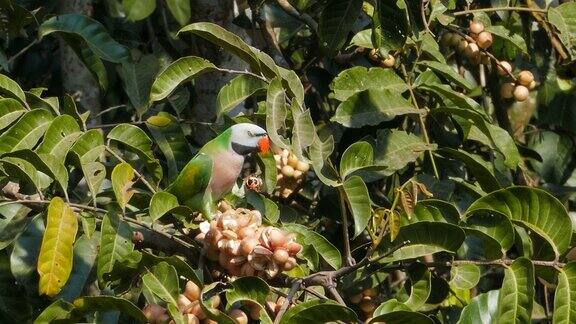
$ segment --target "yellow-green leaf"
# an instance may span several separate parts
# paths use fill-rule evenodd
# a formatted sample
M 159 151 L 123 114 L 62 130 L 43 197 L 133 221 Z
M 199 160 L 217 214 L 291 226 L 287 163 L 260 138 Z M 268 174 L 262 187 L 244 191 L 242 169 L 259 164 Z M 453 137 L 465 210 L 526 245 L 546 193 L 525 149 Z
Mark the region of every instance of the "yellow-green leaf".
M 43 238 L 39 256 L 37 269 L 40 276 L 39 287 L 39 293 L 54 296 L 58 294 L 69 278 L 72 269 L 73 255 L 73 244 L 75 240 L 78 227 L 75 213 L 60 197 L 54 197 L 48 207 L 47 223 L 45 232 Z
M 118 203 L 123 210 L 133 194 L 131 187 L 134 182 L 132 180 L 134 177 L 134 171 L 130 164 L 125 162 L 120 164 L 119 164 L 113 169 L 111 178 L 112 180 L 112 186 Z

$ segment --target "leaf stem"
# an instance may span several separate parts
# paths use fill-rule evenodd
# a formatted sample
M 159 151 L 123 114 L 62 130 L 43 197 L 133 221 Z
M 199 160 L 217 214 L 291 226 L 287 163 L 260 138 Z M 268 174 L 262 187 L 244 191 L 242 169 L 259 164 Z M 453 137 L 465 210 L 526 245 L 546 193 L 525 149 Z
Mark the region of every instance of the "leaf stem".
M 343 237 L 344 243 L 343 241 L 344 246 L 345 262 L 347 266 L 352 266 L 357 262 L 352 258 L 348 230 L 348 219 L 346 202 L 347 198 L 346 199 L 346 194 L 342 186 L 338 187 L 340 205 L 341 211 L 342 220 L 342 224 L 343 230 L 342 228 Z
M 214 69 L 217 71 L 225 73 L 235 74 L 248 75 L 259 79 L 265 82 L 269 82 L 268 81 L 265 77 L 249 71 L 237 70 L 228 69 L 216 67 Z
M 535 8 L 521 7 L 492 7 L 488 8 L 472 9 L 454 12 L 451 14 L 454 16 L 468 15 L 469 14 L 484 12 L 509 11 L 516 11 L 531 12 L 546 13 L 549 11 L 546 9 Z
M 420 108 L 413 90 L 413 87 L 409 77 L 406 71 L 405 65 L 402 63 L 400 67 L 408 87 L 412 101 L 417 109 L 421 109 Z M 430 144 L 428 133 L 425 125 L 424 118 L 422 114 L 418 114 L 419 123 L 425 143 L 428 145 Z M 439 180 L 440 178 L 433 154 L 431 150 L 427 150 L 431 161 L 431 163 L 435 177 Z

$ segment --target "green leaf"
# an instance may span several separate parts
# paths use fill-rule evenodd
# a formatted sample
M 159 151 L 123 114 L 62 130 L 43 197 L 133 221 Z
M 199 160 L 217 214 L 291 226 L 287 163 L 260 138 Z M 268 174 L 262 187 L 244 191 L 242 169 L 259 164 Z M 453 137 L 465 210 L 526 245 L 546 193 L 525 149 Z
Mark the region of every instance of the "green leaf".
M 494 323 L 498 320 L 497 313 L 498 303 L 500 291 L 498 290 L 493 290 L 486 293 L 483 293 L 473 298 L 467 306 L 463 308 L 458 324 L 465 324 L 488 323 Z
M 353 176 L 347 179 L 346 179 L 343 185 L 343 190 L 346 196 L 347 201 L 352 213 L 352 216 L 354 220 L 354 237 L 356 237 L 362 233 L 367 226 L 372 216 L 371 203 L 367 187 L 363 180 L 358 176 Z
M 0 154 L 1 154 L 22 149 L 32 149 L 43 135 L 53 118 L 52 114 L 46 110 L 38 109 L 26 113 L 14 124 L 5 132 L 0 137 Z
M 140 116 L 141 116 L 146 112 L 149 107 L 149 101 L 151 88 L 154 80 L 160 68 L 158 60 L 154 55 L 148 54 L 141 57 L 139 61 L 135 62 L 123 62 L 120 69 L 118 71 L 123 83 L 123 87 L 130 101 Z
M 482 233 L 495 240 L 503 251 L 506 251 L 510 249 L 514 243 L 515 237 L 514 232 L 514 228 L 510 220 L 506 216 L 499 213 L 494 213 L 482 211 L 479 211 L 468 214 L 464 224 L 461 225 L 468 231 L 472 229 L 472 233 Z
M 559 255 L 565 252 L 570 244 L 572 233 L 572 223 L 562 203 L 553 196 L 545 191 L 540 189 L 525 187 L 512 187 L 493 192 L 477 200 L 470 206 L 466 212 L 467 215 L 478 210 L 489 210 L 501 213 L 510 219 L 511 221 L 528 227 L 552 245 L 556 254 Z
M 10 98 L 0 98 L 0 130 L 4 129 L 10 125 L 26 112 L 23 105 L 18 101 L 14 99 Z
M 80 114 L 76 105 L 74 98 L 66 93 L 63 98 L 63 103 L 62 110 L 65 114 L 73 116 L 76 121 L 83 130 L 87 129 L 85 123 L 89 115 L 89 111 L 83 112 L 85 113 Z
M 340 177 L 345 178 L 350 174 L 356 171 L 365 167 L 373 165 L 374 161 L 373 157 L 374 155 L 373 149 L 371 144 L 367 142 L 363 141 L 358 142 L 354 143 L 347 148 L 342 155 L 340 163 Z
M 431 293 L 432 284 L 431 281 L 431 274 L 427 267 L 424 264 L 416 263 L 408 269 L 408 273 L 410 280 L 410 285 L 411 289 L 409 298 L 404 304 L 413 310 L 419 310 L 426 302 Z
M 548 10 L 548 20 L 557 29 L 559 38 L 563 44 L 568 50 L 572 57 L 575 57 L 576 53 L 576 37 L 574 36 L 576 33 L 576 4 L 572 2 L 567 2 L 555 7 L 550 7 Z
M 500 38 L 505 42 L 513 46 L 523 54 L 528 55 L 528 51 L 526 43 L 523 37 L 519 34 L 513 33 L 505 27 L 500 25 L 496 26 L 495 24 L 491 26 L 485 26 L 485 30 L 491 33 L 496 38 Z
M 31 184 L 36 191 L 41 191 L 46 185 L 42 183 L 42 180 L 33 164 L 23 159 L 14 157 L 5 157 L 0 160 L 0 162 L 3 167 L 5 172 L 12 178 L 18 179 L 19 183 L 24 184 Z
M 278 74 L 282 77 L 284 86 L 290 98 L 295 100 L 295 105 L 302 109 L 305 105 L 304 100 L 305 94 L 303 86 L 301 81 L 298 75 L 293 70 L 280 67 L 278 67 Z
M 491 192 L 502 188 L 495 176 L 492 166 L 488 163 L 482 160 L 479 156 L 471 154 L 465 151 L 448 148 L 441 148 L 438 152 L 445 156 L 456 159 L 464 163 L 474 177 L 475 180 L 479 183 L 481 188 L 486 192 Z
M 74 309 L 74 305 L 60 299 L 57 299 L 51 304 L 43 310 L 41 314 L 35 319 L 34 324 L 52 323 L 58 320 L 68 320 L 72 317 L 72 312 Z
M 168 9 L 172 15 L 181 26 L 185 25 L 189 22 L 191 15 L 191 11 L 190 0 L 167 0 L 166 2 Z
M 287 127 L 285 122 L 287 117 L 286 96 L 280 78 L 274 78 L 270 83 L 267 93 L 266 106 L 266 129 L 270 138 L 274 144 L 280 148 L 288 148 L 289 144 L 286 138 L 278 133 Z
M 112 172 L 111 178 L 113 190 L 118 204 L 119 204 L 123 211 L 132 196 L 134 192 L 131 188 L 134 182 L 132 181 L 134 177 L 134 171 L 130 164 L 124 162 L 115 166 Z
M 258 154 L 256 156 L 257 162 L 260 168 L 263 172 L 263 178 L 267 194 L 271 194 L 274 190 L 277 182 L 277 173 L 276 162 L 272 151 L 267 151 L 269 152 Z
M 530 166 L 548 183 L 561 184 L 565 183 L 570 176 L 573 170 L 575 161 L 575 154 L 576 148 L 569 135 L 563 133 L 559 133 L 543 130 L 531 137 L 529 141 L 529 147 L 537 152 L 542 158 L 541 162 L 531 159 L 529 161 Z
M 123 0 L 122 3 L 128 19 L 134 21 L 142 20 L 146 18 L 153 13 L 156 8 L 156 0 Z
M 146 125 L 166 159 L 166 163 L 168 167 L 168 180 L 173 182 L 189 160 L 192 154 L 184 133 L 179 123 L 175 117 L 165 112 L 159 112 L 158 115 L 150 117 L 146 122 Z
M 97 311 L 106 312 L 113 310 L 119 311 L 123 314 L 129 315 L 140 322 L 148 322 L 142 311 L 137 306 L 127 299 L 114 296 L 86 296 L 74 300 L 75 312 L 86 313 Z
M 161 262 L 148 271 L 142 277 L 142 282 L 144 286 L 161 299 L 176 306 L 177 304 L 176 300 L 180 291 L 177 272 L 173 266 L 165 262 Z
M 60 35 L 67 45 L 71 48 L 97 81 L 103 93 L 108 87 L 108 77 L 106 69 L 102 60 L 88 45 L 84 39 L 78 35 L 62 33 Z
M 464 241 L 465 237 L 464 231 L 458 226 L 446 223 L 428 222 L 419 222 L 401 227 L 399 232 L 395 239 L 392 243 L 386 244 L 387 247 L 383 250 L 380 247 L 380 251 L 385 251 L 391 247 L 397 246 L 403 242 L 409 242 L 408 244 L 395 251 L 391 256 L 384 259 L 381 262 L 410 259 L 442 251 L 451 252 L 456 252 L 460 247 Z
M 372 40 L 375 47 L 386 50 L 401 50 L 404 45 L 405 45 L 407 37 L 410 33 L 407 17 L 409 14 L 406 9 L 406 3 L 402 1 L 395 2 L 379 1 L 375 3 L 374 12 L 371 19 L 374 21 Z
M 11 79 L 7 75 L 0 74 L 0 92 L 4 97 L 8 97 L 19 101 L 22 105 L 26 106 L 26 99 L 24 91 L 20 87 L 17 82 Z
M 369 89 L 357 93 L 351 96 L 339 105 L 334 115 L 331 120 L 339 123 L 346 127 L 357 128 L 370 125 L 377 125 L 382 122 L 392 120 L 397 116 L 409 114 L 419 114 L 423 112 L 413 107 L 411 103 L 403 97 L 400 93 L 386 89 Z
M 42 214 L 38 214 L 29 222 L 25 229 L 14 242 L 13 249 L 10 258 L 10 266 L 11 272 L 15 279 L 22 285 L 29 287 L 37 283 L 37 278 L 34 276 L 43 235 L 45 228 Z
M 413 86 L 425 91 L 430 92 L 436 95 L 441 99 L 445 106 L 452 108 L 458 108 L 462 110 L 471 110 L 479 113 L 483 113 L 483 109 L 476 101 L 461 93 L 455 91 L 448 85 L 442 83 L 430 69 L 427 72 L 421 73 L 414 83 Z
M 160 218 L 174 208 L 179 206 L 177 198 L 173 195 L 167 192 L 156 192 L 152 197 L 150 201 L 149 213 L 152 220 L 156 220 Z
M 23 167 L 28 169 L 26 177 L 31 177 L 30 181 L 38 181 L 37 177 L 32 175 L 32 168 L 43 173 L 56 181 L 65 197 L 67 197 L 68 177 L 68 171 L 62 162 L 56 161 L 55 157 L 49 154 L 37 154 L 31 150 L 25 149 L 27 150 L 21 150 L 6 154 L 6 158 L 11 157 L 16 158 L 11 160 L 12 167 L 18 167 L 14 164 L 17 164 L 23 160 Z M 23 170 L 17 172 L 25 172 Z M 31 163 L 32 167 L 29 167 Z M 28 165 L 28 167 L 24 166 L 24 165 Z M 40 183 L 36 184 L 40 186 Z
M 335 55 L 345 44 L 349 34 L 361 11 L 363 1 L 359 0 L 330 0 L 325 6 L 320 16 L 318 28 L 318 32 L 321 50 L 322 49 L 330 55 Z
M 47 223 L 40 250 L 37 269 L 40 276 L 39 287 L 39 293 L 52 297 L 59 293 L 62 288 L 67 282 L 71 272 L 73 263 L 73 246 L 78 228 L 78 223 L 75 212 L 59 197 L 54 197 L 48 206 Z
M 42 23 L 38 29 L 39 37 L 41 38 L 52 33 L 64 33 L 77 35 L 85 40 L 91 50 L 95 52 L 102 59 L 115 63 L 119 63 L 127 58 L 129 53 L 127 48 L 112 39 L 102 24 L 95 20 L 86 16 L 78 14 L 65 14 L 50 18 Z
M 300 244 L 312 246 L 329 265 L 335 269 L 339 269 L 341 266 L 342 258 L 338 249 L 329 241 L 321 235 L 303 225 L 292 223 L 288 224 L 284 224 L 284 227 L 287 231 L 297 233 L 297 240 Z
M 374 159 L 376 164 L 381 165 L 386 167 L 386 169 L 380 172 L 386 175 L 390 175 L 403 168 L 410 163 L 414 162 L 421 154 L 427 150 L 432 150 L 436 148 L 436 144 L 427 144 L 414 134 L 408 134 L 407 132 L 398 130 L 382 130 L 377 132 L 377 140 L 375 149 L 376 155 Z
M 448 202 L 437 199 L 426 199 L 428 200 L 418 201 L 410 218 L 405 214 L 401 219 L 403 225 L 424 221 L 435 222 L 444 222 L 456 225 L 460 224 L 460 215 L 455 206 Z
M 191 56 L 183 57 L 175 61 L 162 70 L 154 80 L 150 93 L 150 101 L 152 102 L 161 100 L 167 97 L 182 83 L 191 79 L 200 74 L 214 70 L 215 66 L 210 62 L 202 58 Z
M 275 202 L 260 194 L 250 190 L 246 192 L 247 203 L 253 206 L 257 210 L 264 216 L 266 220 L 273 224 L 277 222 L 280 215 L 280 211 L 278 207 Z
M 445 113 L 451 115 L 456 115 L 470 121 L 490 139 L 489 146 L 496 149 L 505 157 L 505 164 L 508 168 L 515 169 L 520 161 L 521 157 L 519 153 L 514 140 L 507 131 L 487 121 L 487 119 L 480 112 L 467 109 L 453 108 L 437 108 L 431 111 L 434 113 Z
M 72 272 L 67 283 L 56 298 L 59 298 L 71 302 L 81 294 L 87 284 L 97 257 L 100 239 L 100 234 L 99 232 L 89 238 L 84 234 L 78 239 L 74 245 L 74 254 Z
M 444 63 L 424 60 L 425 61 L 419 61 L 418 64 L 424 66 L 433 70 L 443 75 L 446 79 L 463 88 L 468 91 L 471 91 L 474 87 L 469 81 L 465 79 L 454 69 L 450 66 Z
M 572 323 L 576 318 L 576 262 L 570 262 L 559 271 L 558 278 L 558 284 L 555 293 L 554 302 L 553 323 Z
M 334 138 L 331 134 L 325 141 L 321 140 L 318 135 L 316 135 L 313 143 L 309 150 L 309 153 L 313 168 L 320 181 L 329 186 L 336 187 L 340 185 L 340 180 L 338 175 L 334 168 L 326 162 L 330 162 L 330 156 L 334 150 Z
M 531 261 L 523 257 L 515 260 L 510 267 L 505 268 L 504 279 L 498 300 L 498 308 L 497 317 L 499 322 L 506 323 L 528 323 L 530 322 L 535 290 L 534 267 Z
M 378 67 L 373 67 L 368 69 L 362 66 L 357 66 L 340 72 L 330 84 L 330 89 L 334 90 L 334 99 L 341 101 L 345 101 L 353 95 L 362 91 L 371 89 L 382 90 L 387 89 L 395 92 L 402 93 L 408 89 L 408 87 L 404 81 L 391 69 L 385 69 Z
M 102 219 L 100 248 L 98 258 L 97 271 L 98 279 L 102 287 L 105 280 L 105 274 L 111 272 L 115 262 L 122 260 L 132 251 L 134 246 L 131 239 L 132 235 L 132 231 L 129 224 L 115 216 L 107 215 Z
M 36 150 L 37 154 L 49 154 L 54 156 L 56 162 L 63 163 L 68 152 L 75 142 L 82 134 L 76 121 L 71 115 L 62 115 L 57 117 L 52 121 L 45 134 L 42 142 Z
M 112 129 L 112 130 L 108 135 L 108 141 L 114 141 L 120 143 L 125 146 L 127 150 L 136 154 L 145 164 L 147 169 L 155 178 L 160 179 L 162 178 L 162 169 L 158 160 L 154 157 L 152 149 L 152 141 L 142 129 L 137 126 L 129 124 L 120 124 Z
M 373 317 L 368 323 L 380 323 L 384 322 L 388 324 L 431 324 L 435 323 L 431 318 L 421 313 L 404 310 L 398 310 L 385 314 Z
M 220 89 L 217 99 L 218 106 L 217 109 L 217 115 L 220 116 L 226 114 L 249 97 L 264 89 L 268 84 L 260 79 L 259 79 L 249 75 L 241 75 L 234 78 L 228 83 Z
M 357 322 L 357 316 L 350 308 L 343 306 L 331 300 L 324 300 L 318 299 L 300 303 L 288 309 L 280 321 L 280 324 L 304 324 L 323 323 L 336 321 L 353 322 Z
M 190 32 L 214 44 L 223 48 L 242 59 L 249 64 L 253 71 L 257 73 L 260 72 L 260 62 L 258 58 L 251 48 L 240 37 L 213 23 L 205 22 L 200 22 L 188 25 L 182 28 L 178 33 L 179 34 L 183 32 Z
M 294 123 L 292 129 L 292 147 L 293 153 L 297 156 L 299 160 L 305 160 L 302 154 L 303 151 L 312 144 L 315 136 L 316 132 L 311 113 L 309 109 L 302 111 L 293 101 L 291 106 L 293 121 Z
M 76 153 L 78 160 L 77 159 L 78 164 L 77 166 L 98 160 L 105 149 L 103 136 L 100 130 L 95 129 L 91 129 L 83 133 L 76 141 L 70 150 L 72 152 Z
M 226 292 L 226 297 L 228 308 L 238 302 L 247 301 L 258 304 L 261 308 L 260 314 L 261 316 L 260 321 L 263 322 L 273 323 L 266 310 L 266 301 L 267 297 L 270 293 L 270 288 L 266 282 L 260 278 L 256 277 L 243 277 L 235 280 L 231 283 L 232 288 Z
M 28 222 L 27 215 L 30 213 L 31 209 L 21 205 L 13 205 L 11 208 L 10 216 L 3 212 L 2 214 L 3 218 L 0 219 L 0 250 L 4 249 L 8 246 L 15 240 L 18 235 L 23 232 Z
M 386 301 L 379 305 L 375 310 L 373 314 L 374 319 L 375 318 L 381 315 L 389 313 L 395 311 L 403 310 L 406 311 L 410 311 L 410 308 L 403 303 L 399 302 L 398 300 L 393 298 Z
M 462 264 L 464 265 L 452 266 L 450 274 L 450 284 L 460 289 L 471 289 L 475 287 L 478 283 L 481 275 L 480 270 L 478 266 L 474 264 Z

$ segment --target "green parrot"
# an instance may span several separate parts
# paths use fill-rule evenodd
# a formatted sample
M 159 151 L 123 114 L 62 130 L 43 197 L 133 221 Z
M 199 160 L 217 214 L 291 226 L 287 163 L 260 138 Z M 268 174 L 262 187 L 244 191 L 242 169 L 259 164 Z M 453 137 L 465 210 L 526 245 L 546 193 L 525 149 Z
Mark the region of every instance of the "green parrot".
M 265 152 L 269 150 L 270 141 L 265 130 L 257 125 L 246 123 L 240 123 L 232 126 L 215 138 L 204 145 L 197 154 L 186 165 L 172 184 L 167 188 L 168 192 L 176 196 L 180 203 L 200 212 L 208 219 L 212 219 L 216 211 L 216 202 L 232 189 L 243 168 L 245 156 L 254 152 Z

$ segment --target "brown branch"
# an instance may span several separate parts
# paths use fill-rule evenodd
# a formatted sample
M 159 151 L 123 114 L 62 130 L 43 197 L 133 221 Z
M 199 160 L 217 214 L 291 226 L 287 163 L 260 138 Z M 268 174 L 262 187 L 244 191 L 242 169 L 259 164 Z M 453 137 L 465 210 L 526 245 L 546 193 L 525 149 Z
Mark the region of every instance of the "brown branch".
M 528 12 L 543 13 L 547 13 L 546 9 L 535 8 L 519 7 L 491 7 L 489 8 L 485 8 L 465 10 L 451 13 L 454 16 L 458 16 L 465 15 L 482 12 L 487 12 L 508 11 L 519 11 Z
M 140 172 L 135 169 L 133 169 L 134 172 L 138 178 L 152 193 L 156 193 L 156 189 L 150 184 Z M 115 152 L 107 146 L 105 148 L 108 153 L 109 153 L 121 162 L 123 163 L 127 163 L 126 161 Z
M 300 288 L 302 284 L 303 283 L 299 280 L 295 280 L 292 284 L 291 288 L 289 292 L 285 298 L 284 302 L 275 318 L 274 323 L 275 324 L 279 324 L 281 320 L 282 317 L 292 302 L 293 297 Z
M 569 55 L 566 52 L 561 42 L 556 34 L 550 26 L 548 22 L 542 17 L 540 12 L 537 12 L 537 10 L 542 10 L 538 5 L 531 0 L 526 0 L 526 3 L 529 8 L 532 9 L 531 13 L 534 18 L 548 34 L 549 38 L 550 38 L 551 44 L 558 53 L 563 60 L 569 59 Z

